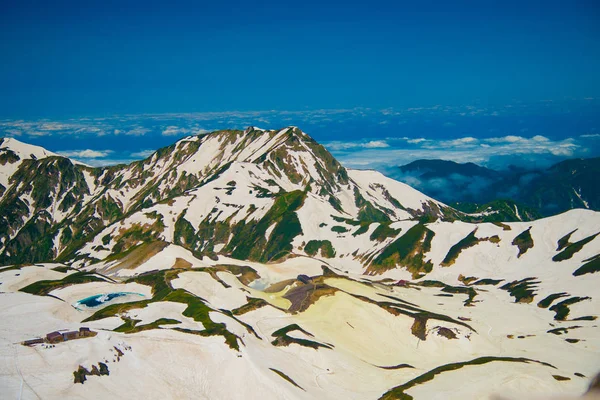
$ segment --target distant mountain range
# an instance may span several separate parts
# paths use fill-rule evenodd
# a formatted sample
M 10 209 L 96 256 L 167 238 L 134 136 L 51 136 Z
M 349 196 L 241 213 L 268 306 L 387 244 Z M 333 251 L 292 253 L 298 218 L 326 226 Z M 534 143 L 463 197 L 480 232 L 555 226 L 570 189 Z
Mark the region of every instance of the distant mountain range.
M 410 185 L 426 194 L 466 212 L 475 212 L 492 206 L 496 208 L 503 202 L 507 204 L 517 203 L 533 217 L 554 215 L 575 208 L 600 210 L 600 188 L 597 183 L 600 172 L 600 158 L 573 159 L 560 162 L 546 169 L 526 169 L 513 167 L 502 171 L 494 170 L 471 163 L 460 163 L 442 160 L 418 160 L 400 167 L 389 175 Z

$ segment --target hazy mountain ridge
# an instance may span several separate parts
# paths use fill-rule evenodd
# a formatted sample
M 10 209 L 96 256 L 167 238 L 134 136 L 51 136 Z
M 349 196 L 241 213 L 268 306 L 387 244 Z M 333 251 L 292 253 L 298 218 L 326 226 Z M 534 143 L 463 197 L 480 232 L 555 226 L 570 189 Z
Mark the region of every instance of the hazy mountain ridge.
M 532 219 L 552 215 L 575 208 L 585 208 L 600 211 L 600 193 L 594 181 L 600 172 L 600 158 L 574 159 L 559 162 L 545 169 L 510 168 L 501 172 L 471 163 L 464 164 L 442 160 L 420 160 L 398 167 L 398 171 L 391 171 L 389 175 L 449 204 L 462 203 L 474 203 L 461 210 L 469 209 L 486 208 L 493 205 L 485 203 L 497 202 L 503 199 L 510 200 L 523 208 L 529 208 Z

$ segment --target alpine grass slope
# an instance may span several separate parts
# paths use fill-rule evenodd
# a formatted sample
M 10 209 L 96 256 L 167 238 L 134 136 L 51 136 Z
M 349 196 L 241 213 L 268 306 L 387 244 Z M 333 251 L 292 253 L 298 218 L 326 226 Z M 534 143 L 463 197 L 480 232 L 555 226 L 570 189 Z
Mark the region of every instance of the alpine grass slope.
M 536 221 L 505 222 L 506 212 L 491 208 L 475 213 L 460 212 L 378 172 L 345 169 L 326 150 L 298 128 L 290 127 L 273 132 L 252 128 L 242 131 L 227 130 L 183 139 L 139 162 L 96 169 L 13 139 L 0 140 L 0 266 L 0 340 L 0 384 L 6 394 L 28 398 L 130 398 L 132 393 L 149 398 L 372 399 L 485 398 L 493 393 L 509 396 L 583 393 L 599 367 L 600 335 L 597 326 L 600 259 L 600 212 L 579 209 Z M 27 347 L 17 343 L 57 330 L 74 329 L 84 325 L 98 332 L 94 337 L 56 344 Z M 108 375 L 93 373 L 101 361 L 108 367 Z

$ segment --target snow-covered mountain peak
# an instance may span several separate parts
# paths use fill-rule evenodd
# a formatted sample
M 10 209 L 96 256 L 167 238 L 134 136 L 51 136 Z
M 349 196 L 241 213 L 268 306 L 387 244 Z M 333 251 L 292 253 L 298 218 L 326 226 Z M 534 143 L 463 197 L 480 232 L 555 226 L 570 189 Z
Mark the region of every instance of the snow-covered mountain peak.
M 58 156 L 58 155 L 43 148 L 39 146 L 32 145 L 24 143 L 14 138 L 9 137 L 7 138 L 0 138 L 0 154 L 5 154 L 11 152 L 18 156 L 20 160 L 25 159 L 41 159 L 47 157 L 54 156 Z

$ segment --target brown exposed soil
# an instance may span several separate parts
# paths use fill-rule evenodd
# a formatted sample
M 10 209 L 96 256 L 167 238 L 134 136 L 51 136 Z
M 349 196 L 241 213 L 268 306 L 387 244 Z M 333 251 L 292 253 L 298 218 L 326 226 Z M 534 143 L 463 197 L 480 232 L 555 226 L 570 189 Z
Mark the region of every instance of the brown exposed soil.
M 193 264 L 184 259 L 177 257 L 175 262 L 173 266 L 170 268 L 175 269 L 190 269 L 193 265 Z
M 321 297 L 333 295 L 338 289 L 327 285 L 323 283 L 316 283 L 301 284 L 289 290 L 283 297 L 289 300 L 292 304 L 288 310 L 289 311 L 295 313 L 305 311 Z

